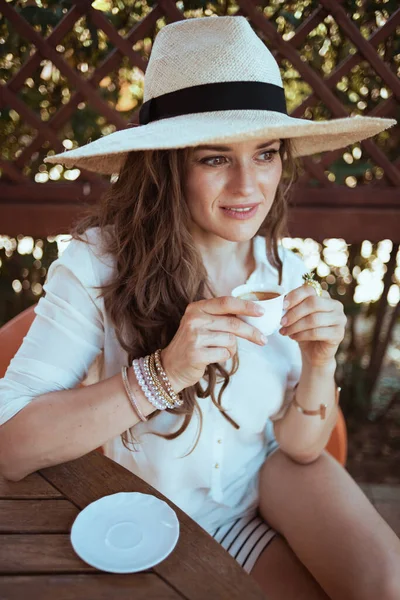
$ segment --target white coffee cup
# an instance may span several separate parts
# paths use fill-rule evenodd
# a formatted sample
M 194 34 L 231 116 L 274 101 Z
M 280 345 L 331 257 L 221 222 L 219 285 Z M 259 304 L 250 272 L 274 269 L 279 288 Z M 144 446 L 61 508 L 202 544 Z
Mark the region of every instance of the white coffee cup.
M 280 294 L 277 297 L 265 300 L 253 300 L 251 297 L 242 299 L 248 299 L 263 307 L 265 311 L 263 315 L 254 317 L 245 315 L 236 315 L 243 321 L 257 328 L 266 336 L 273 334 L 281 327 L 280 323 L 284 312 L 283 304 L 284 300 L 285 290 L 282 286 L 276 285 L 257 283 L 252 284 L 245 284 L 237 287 L 232 290 L 231 295 L 237 297 L 256 292 L 267 292 Z

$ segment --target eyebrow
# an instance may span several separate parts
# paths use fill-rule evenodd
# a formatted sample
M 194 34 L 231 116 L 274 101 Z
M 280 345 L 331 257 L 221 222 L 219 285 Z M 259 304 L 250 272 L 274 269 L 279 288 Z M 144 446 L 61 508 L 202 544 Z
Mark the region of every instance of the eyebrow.
M 228 146 L 224 146 L 216 145 L 217 146 L 209 145 L 200 145 L 194 147 L 194 151 L 206 150 L 217 151 L 231 151 L 234 149 Z M 268 147 L 277 142 L 281 141 L 277 139 L 278 140 L 273 140 L 262 144 L 257 146 L 256 149 L 261 149 L 267 147 Z

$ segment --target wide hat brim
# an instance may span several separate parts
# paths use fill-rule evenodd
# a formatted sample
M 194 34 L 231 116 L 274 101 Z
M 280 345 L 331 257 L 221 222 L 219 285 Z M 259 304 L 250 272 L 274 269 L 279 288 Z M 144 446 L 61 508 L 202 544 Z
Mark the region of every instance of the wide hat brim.
M 294 118 L 278 112 L 257 110 L 207 112 L 185 115 L 153 121 L 148 124 L 124 129 L 108 135 L 86 145 L 66 152 L 45 158 L 46 163 L 62 164 L 69 168 L 76 167 L 105 174 L 118 174 L 129 152 L 141 150 L 182 148 L 195 146 L 201 144 L 216 144 L 241 142 L 249 140 L 260 141 L 289 138 L 293 143 L 294 155 L 300 157 L 344 147 L 375 135 L 396 124 L 394 119 L 358 116 L 335 119 L 327 121 L 314 121 Z

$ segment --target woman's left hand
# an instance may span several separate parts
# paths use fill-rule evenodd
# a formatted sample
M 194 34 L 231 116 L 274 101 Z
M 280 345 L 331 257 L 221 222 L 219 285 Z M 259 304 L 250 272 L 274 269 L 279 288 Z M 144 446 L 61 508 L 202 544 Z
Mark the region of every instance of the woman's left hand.
M 332 363 L 340 344 L 344 337 L 347 318 L 345 316 L 342 303 L 331 298 L 327 291 L 322 291 L 322 296 L 317 296 L 315 289 L 309 285 L 305 284 L 289 292 L 285 297 L 285 301 L 289 302 L 286 313 L 281 322 L 282 327 L 279 331 L 282 335 L 286 335 L 299 343 L 303 359 L 313 366 L 322 366 Z

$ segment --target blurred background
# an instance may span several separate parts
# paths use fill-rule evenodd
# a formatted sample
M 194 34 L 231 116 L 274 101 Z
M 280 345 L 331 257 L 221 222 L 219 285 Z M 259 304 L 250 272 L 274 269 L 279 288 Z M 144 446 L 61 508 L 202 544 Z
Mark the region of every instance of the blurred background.
M 399 101 L 400 95 L 400 11 L 397 0 L 366 1 L 362 0 L 231 1 L 112 0 L 78 1 L 26 0 L 12 1 L 0 0 L 0 287 L 0 326 L 40 299 L 49 266 L 67 246 L 69 228 L 87 204 L 96 201 L 110 180 L 91 173 L 43 163 L 45 156 L 71 149 L 136 122 L 143 97 L 144 74 L 155 36 L 165 24 L 184 18 L 220 15 L 244 15 L 278 60 L 283 78 L 289 114 L 305 119 L 327 119 L 353 115 L 372 115 L 400 119 Z M 337 355 L 337 378 L 342 387 L 341 402 L 349 433 L 348 471 L 360 482 L 400 484 L 400 323 L 399 306 L 400 290 L 399 125 L 372 139 L 344 149 L 303 159 L 290 207 L 290 236 L 283 240 L 284 245 L 300 254 L 310 269 L 315 269 L 322 286 L 343 303 L 348 320 L 346 335 Z

